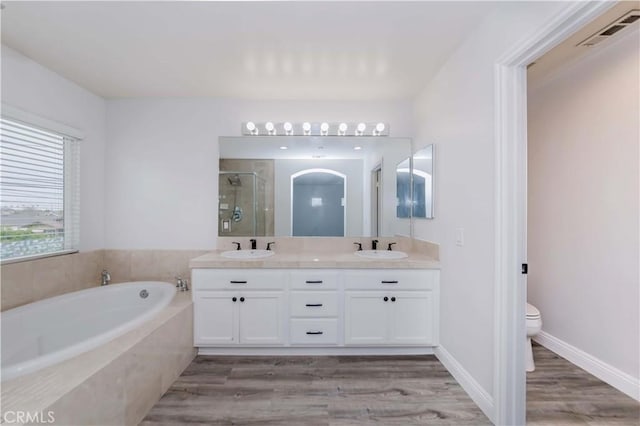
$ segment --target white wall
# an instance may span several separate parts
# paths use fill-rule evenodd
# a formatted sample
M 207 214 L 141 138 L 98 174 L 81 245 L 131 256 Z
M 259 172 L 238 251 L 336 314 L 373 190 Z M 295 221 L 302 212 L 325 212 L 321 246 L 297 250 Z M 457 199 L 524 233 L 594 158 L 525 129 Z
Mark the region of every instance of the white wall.
M 517 45 L 522 38 L 538 30 L 565 5 L 552 2 L 505 2 L 491 15 L 484 20 L 446 62 L 437 75 L 425 88 L 415 103 L 415 120 L 416 128 L 414 146 L 418 149 L 432 143 L 436 144 L 435 175 L 435 220 L 415 220 L 414 231 L 416 237 L 440 243 L 441 276 L 441 344 L 463 367 L 484 391 L 489 400 L 493 392 L 494 318 L 494 64 L 503 53 Z M 456 228 L 464 228 L 464 247 L 458 247 L 456 241 Z
M 543 331 L 636 378 L 640 377 L 640 357 L 639 212 L 640 66 L 640 41 L 637 30 L 558 72 L 529 93 L 528 142 L 529 158 L 528 219 L 529 301 L 540 309 L 543 320 Z
M 106 218 L 105 247 L 117 249 L 211 249 L 217 245 L 217 209 L 218 137 L 239 135 L 242 121 L 350 121 L 389 122 L 392 136 L 406 136 L 411 134 L 412 107 L 410 102 L 316 102 L 282 101 L 278 102 L 213 99 L 124 99 L 107 101 L 108 143 L 106 158 Z
M 1 51 L 1 97 L 3 103 L 49 120 L 70 126 L 79 130 L 84 134 L 84 139 L 81 143 L 81 198 L 80 251 L 99 249 L 104 248 L 104 166 L 106 119 L 106 105 L 103 99 L 84 89 L 8 47 L 2 44 Z

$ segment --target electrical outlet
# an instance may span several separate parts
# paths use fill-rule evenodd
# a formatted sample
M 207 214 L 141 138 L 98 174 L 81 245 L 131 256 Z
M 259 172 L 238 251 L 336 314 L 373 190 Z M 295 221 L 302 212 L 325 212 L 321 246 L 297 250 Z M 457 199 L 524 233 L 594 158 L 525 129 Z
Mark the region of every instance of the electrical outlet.
M 461 247 L 464 246 L 464 228 L 457 228 L 456 231 L 456 245 Z

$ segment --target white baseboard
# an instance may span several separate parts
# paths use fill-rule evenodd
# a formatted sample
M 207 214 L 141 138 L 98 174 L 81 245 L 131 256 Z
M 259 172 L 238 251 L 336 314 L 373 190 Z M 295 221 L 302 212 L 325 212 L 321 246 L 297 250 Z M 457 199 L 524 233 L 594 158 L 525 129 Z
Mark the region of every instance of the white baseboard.
M 432 347 L 324 347 L 239 347 L 198 347 L 198 355 L 233 356 L 330 356 L 342 355 L 344 356 L 365 355 L 431 355 L 435 353 Z
M 555 353 L 600 379 L 634 399 L 640 402 L 640 380 L 626 373 L 559 339 L 542 330 L 533 340 Z
M 490 420 L 494 423 L 494 407 L 493 398 L 444 347 L 440 346 L 435 349 L 435 355 L 439 360 L 478 406 Z

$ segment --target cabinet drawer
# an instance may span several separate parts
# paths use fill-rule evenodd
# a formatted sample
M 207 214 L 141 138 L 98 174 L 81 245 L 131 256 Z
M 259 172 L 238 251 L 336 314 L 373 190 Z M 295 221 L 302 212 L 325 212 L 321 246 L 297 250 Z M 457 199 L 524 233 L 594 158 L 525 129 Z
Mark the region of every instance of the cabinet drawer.
M 337 293 L 334 291 L 328 292 L 306 291 L 291 291 L 290 308 L 291 317 L 335 317 L 338 313 Z
M 238 290 L 251 289 L 266 290 L 270 289 L 275 290 L 279 290 L 284 288 L 286 284 L 286 273 L 281 270 L 265 270 L 221 269 L 192 269 L 192 278 L 193 290 Z
M 295 345 L 299 344 L 304 345 L 337 345 L 337 319 L 292 319 L 290 323 L 290 330 L 291 344 Z
M 364 290 L 395 290 L 399 289 L 410 290 L 414 290 L 433 289 L 437 282 L 438 271 L 430 270 L 365 270 L 361 271 L 350 271 L 344 274 L 345 285 L 345 289 Z
M 321 289 L 333 289 L 337 288 L 337 274 L 326 270 L 300 270 L 290 272 L 291 280 L 291 289 L 323 290 Z

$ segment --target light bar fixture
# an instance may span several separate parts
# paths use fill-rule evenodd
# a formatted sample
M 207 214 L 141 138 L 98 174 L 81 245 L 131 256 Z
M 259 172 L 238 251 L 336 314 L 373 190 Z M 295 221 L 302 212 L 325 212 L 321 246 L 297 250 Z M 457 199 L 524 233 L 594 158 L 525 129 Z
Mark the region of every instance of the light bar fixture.
M 242 124 L 242 134 L 248 136 L 357 136 L 389 136 L 389 125 L 383 122 L 373 123 L 360 122 L 356 123 L 342 122 L 303 122 L 299 123 L 289 122 L 271 122 L 271 121 L 260 123 L 249 121 Z

